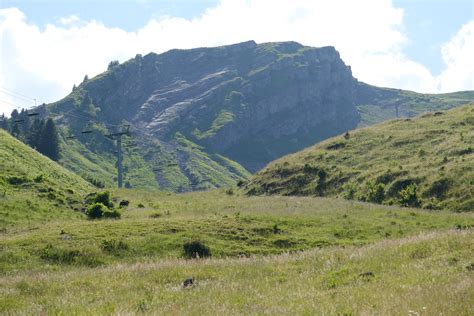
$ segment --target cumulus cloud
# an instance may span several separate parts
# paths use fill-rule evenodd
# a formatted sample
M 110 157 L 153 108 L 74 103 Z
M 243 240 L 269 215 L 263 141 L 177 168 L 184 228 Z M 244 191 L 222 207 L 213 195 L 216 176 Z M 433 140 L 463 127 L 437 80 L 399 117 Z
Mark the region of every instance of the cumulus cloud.
M 474 20 L 473 20 L 463 26 L 457 34 L 447 43 L 443 46 L 442 51 L 443 59 L 447 67 L 439 76 L 437 79 L 437 88 L 442 91 L 465 90 L 473 90 L 474 88 Z
M 44 102 L 54 101 L 66 95 L 74 84 L 80 83 L 85 75 L 93 76 L 105 70 L 109 60 L 127 60 L 138 53 L 146 54 L 152 51 L 158 53 L 174 48 L 188 48 L 229 44 L 253 39 L 257 42 L 294 40 L 310 46 L 334 46 L 339 50 L 344 61 L 351 66 L 355 77 L 368 83 L 425 92 L 449 91 L 474 88 L 472 80 L 474 67 L 472 62 L 474 39 L 474 21 L 466 25 L 443 48 L 443 57 L 446 64 L 446 70 L 436 78 L 426 67 L 409 59 L 402 52 L 407 36 L 402 32 L 403 22 L 403 10 L 394 6 L 391 0 L 335 0 L 331 1 L 317 0 L 268 1 L 262 0 L 222 0 L 217 6 L 207 9 L 199 18 L 187 19 L 168 16 L 150 20 L 141 29 L 131 32 L 118 28 L 110 28 L 97 21 L 84 21 L 76 16 L 68 16 L 43 27 L 30 23 L 24 13 L 15 8 L 0 9 L 0 40 L 1 44 L 0 85 L 35 97 Z M 0 100 L 16 103 L 17 99 L 8 99 L 8 95 L 0 93 Z M 0 111 L 11 111 L 11 106 L 0 102 Z

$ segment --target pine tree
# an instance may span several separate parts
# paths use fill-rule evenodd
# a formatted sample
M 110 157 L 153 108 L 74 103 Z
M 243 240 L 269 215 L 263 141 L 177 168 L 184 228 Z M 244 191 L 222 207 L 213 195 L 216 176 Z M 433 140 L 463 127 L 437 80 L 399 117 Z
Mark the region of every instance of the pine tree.
M 31 127 L 27 140 L 28 144 L 34 149 L 38 149 L 40 145 L 40 141 L 45 123 L 43 119 L 35 119 L 32 124 Z
M 19 118 L 19 114 L 18 110 L 14 109 L 11 113 L 10 118 L 11 122 L 10 131 L 11 135 L 15 137 L 18 137 L 20 133 L 20 130 L 18 124 L 20 123 L 16 122 Z
M 59 160 L 60 155 L 59 140 L 57 129 L 55 123 L 50 117 L 46 122 L 42 131 L 41 136 L 39 142 L 38 151 L 47 156 L 51 159 L 56 161 Z
M 21 137 L 22 140 L 27 140 L 31 125 L 31 121 L 27 111 L 28 110 L 22 109 L 19 115 L 19 119 L 23 120 L 20 127 Z
M 8 120 L 3 113 L 2 116 L 0 118 L 0 128 L 5 130 L 8 131 L 9 131 L 9 127 Z

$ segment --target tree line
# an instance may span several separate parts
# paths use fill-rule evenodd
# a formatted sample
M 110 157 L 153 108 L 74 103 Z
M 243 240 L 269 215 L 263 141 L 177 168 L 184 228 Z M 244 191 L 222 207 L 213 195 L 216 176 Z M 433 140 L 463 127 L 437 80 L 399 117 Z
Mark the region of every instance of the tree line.
M 41 118 L 31 118 L 26 110 L 17 111 L 16 109 L 12 111 L 10 118 L 6 118 L 4 114 L 0 119 L 0 128 L 1 128 L 9 132 L 10 134 L 49 158 L 56 161 L 60 159 L 60 151 L 58 130 L 52 118 L 45 119 Z

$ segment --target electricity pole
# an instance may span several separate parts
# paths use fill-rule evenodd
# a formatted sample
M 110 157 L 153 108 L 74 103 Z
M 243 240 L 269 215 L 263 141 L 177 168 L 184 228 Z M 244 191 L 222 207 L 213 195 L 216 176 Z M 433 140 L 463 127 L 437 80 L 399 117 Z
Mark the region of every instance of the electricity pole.
M 125 135 L 130 135 L 129 129 L 129 125 L 125 125 L 124 127 L 126 127 L 121 131 L 116 133 L 112 133 L 105 136 L 113 140 L 116 139 L 117 143 L 117 178 L 118 188 L 122 188 L 123 184 L 123 178 L 122 157 L 122 136 Z

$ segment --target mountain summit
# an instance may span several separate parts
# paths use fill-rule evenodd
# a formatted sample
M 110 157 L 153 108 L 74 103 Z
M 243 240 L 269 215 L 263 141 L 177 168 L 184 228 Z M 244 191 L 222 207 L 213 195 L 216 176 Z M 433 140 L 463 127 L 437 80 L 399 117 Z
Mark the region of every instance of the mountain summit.
M 361 125 L 390 117 L 395 103 L 400 114 L 417 114 L 418 107 L 409 113 L 407 104 L 423 95 L 396 90 L 377 88 L 358 82 L 352 75 L 350 67 L 345 64 L 334 47 L 312 48 L 293 42 L 255 44 L 254 40 L 228 46 L 182 50 L 171 50 L 162 54 L 139 55 L 123 64 L 111 63 L 107 71 L 82 83 L 67 97 L 45 107 L 46 111 L 71 133 L 79 135 L 75 150 L 86 154 L 87 161 L 66 159 L 62 163 L 76 170 L 99 171 L 106 178 L 112 178 L 109 170 L 113 170 L 113 156 L 108 155 L 113 149 L 111 141 L 99 135 L 81 135 L 80 130 L 89 129 L 103 132 L 123 123 L 130 124 L 137 149 L 129 155 L 131 159 L 125 169 L 135 177 L 128 177 L 131 185 L 159 186 L 179 191 L 229 185 L 248 178 L 249 174 L 262 168 L 270 161 Z M 90 163 L 97 164 L 96 157 L 86 151 L 109 158 L 109 166 L 90 167 Z

